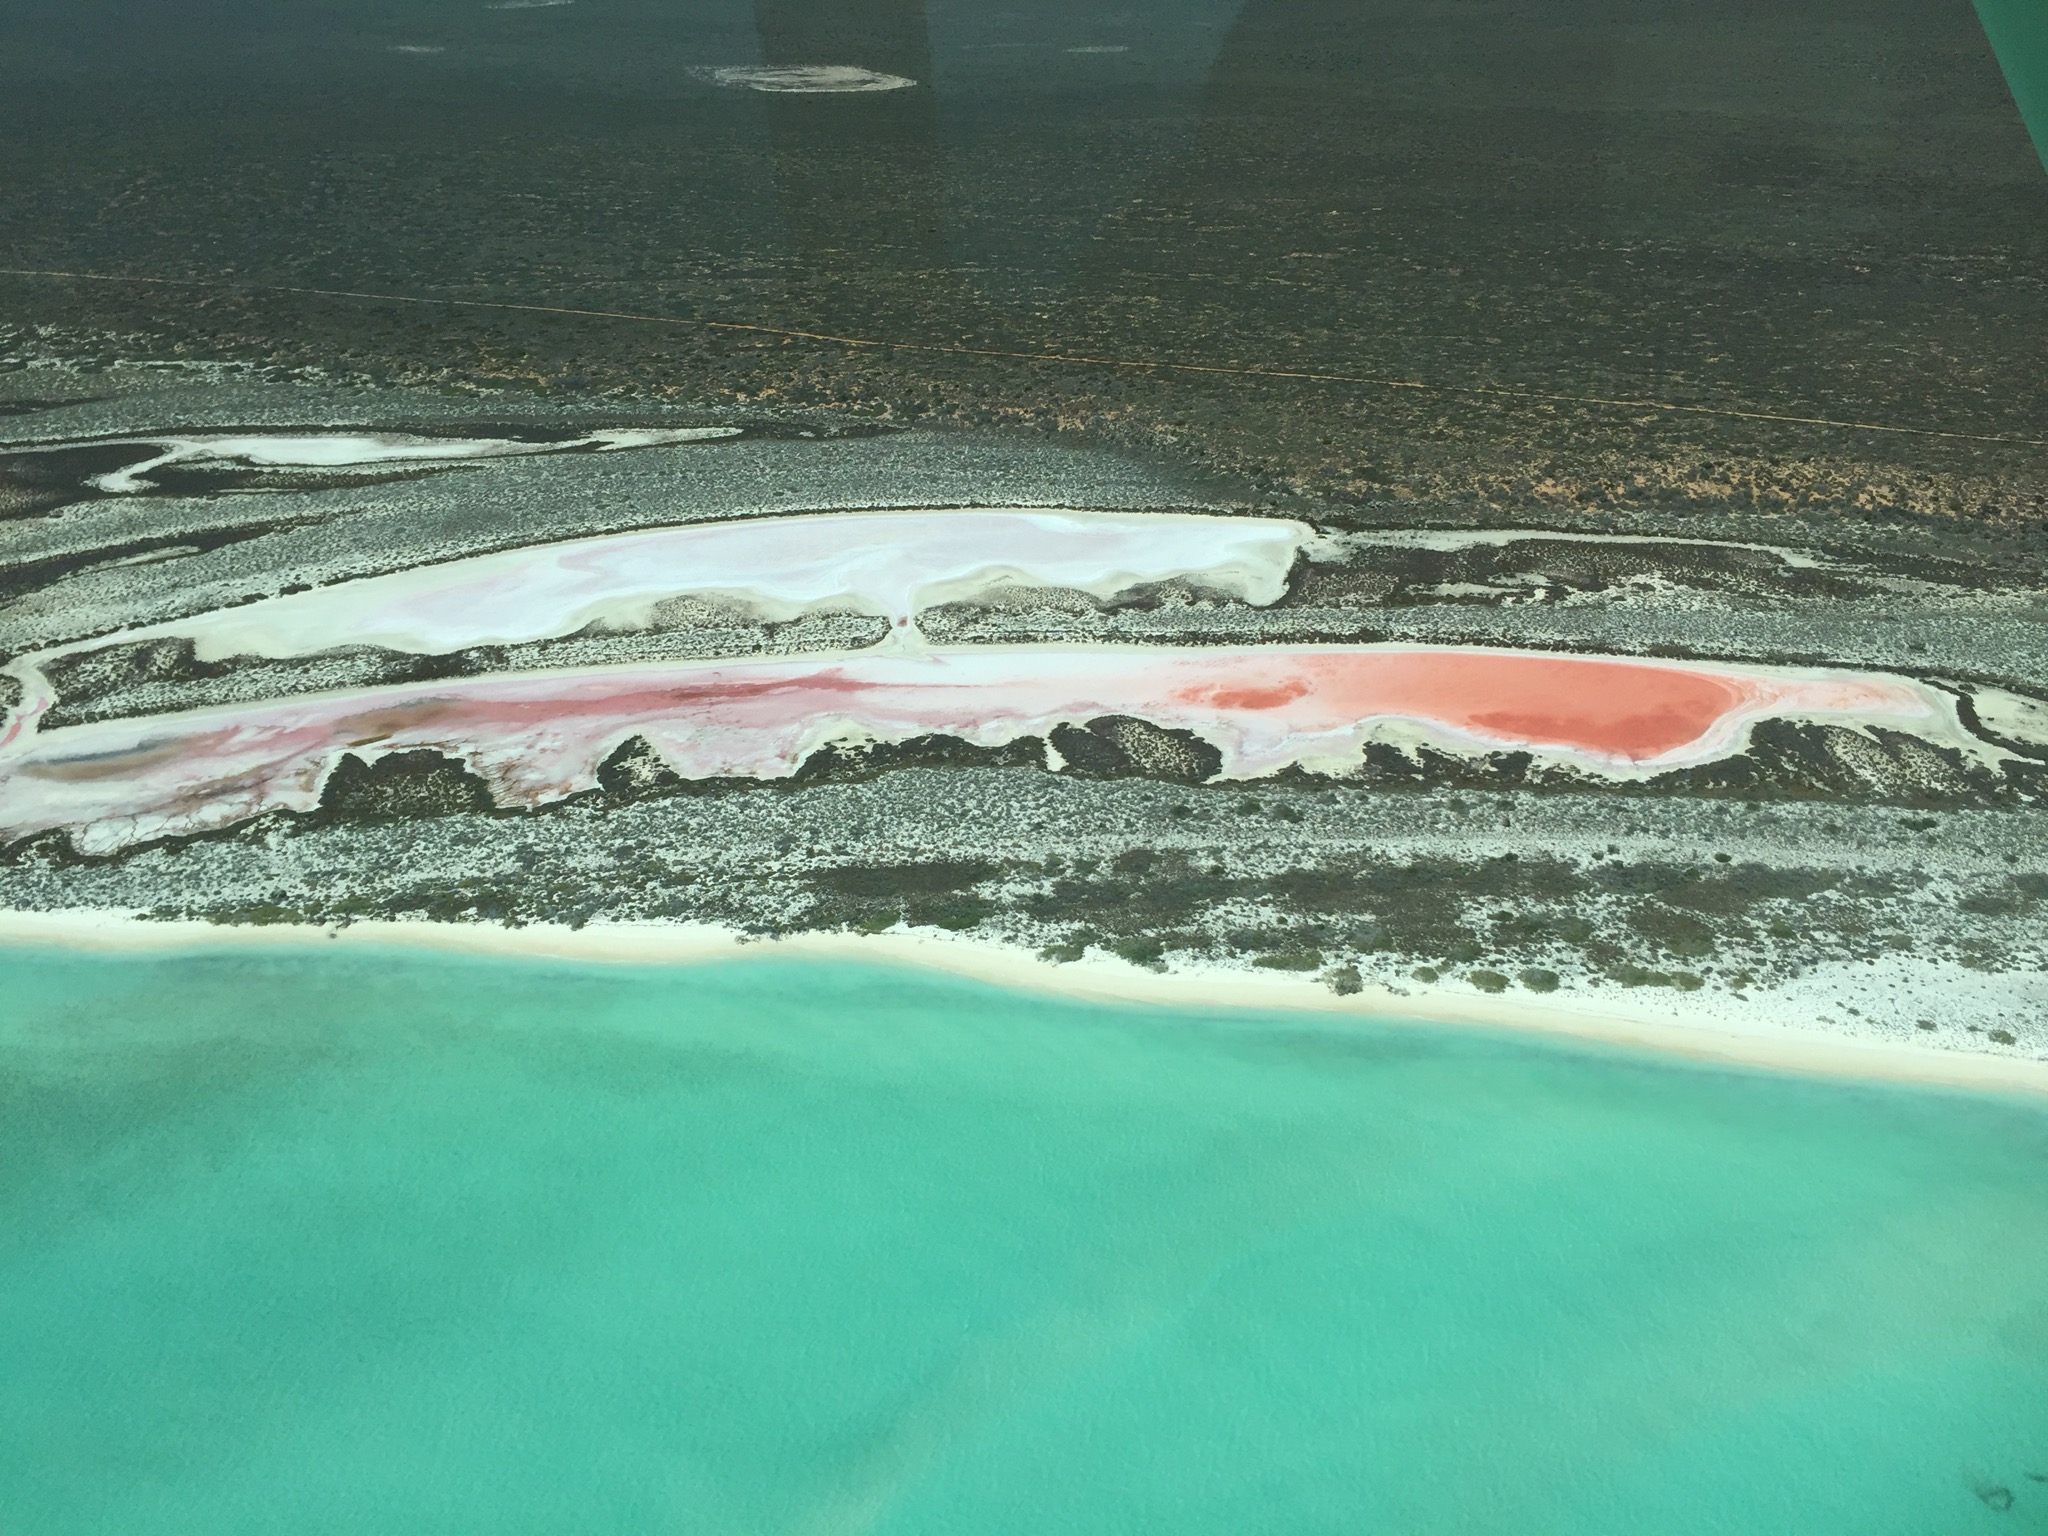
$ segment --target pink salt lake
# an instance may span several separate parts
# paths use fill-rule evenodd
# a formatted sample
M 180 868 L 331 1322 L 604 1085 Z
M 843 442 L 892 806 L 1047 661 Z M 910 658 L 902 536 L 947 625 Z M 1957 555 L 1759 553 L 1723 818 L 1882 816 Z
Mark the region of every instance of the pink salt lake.
M 77 726 L 28 738 L 0 764 L 0 838 L 63 827 L 92 851 L 229 823 L 270 808 L 310 809 L 339 756 L 429 748 L 467 761 L 503 804 L 537 804 L 593 785 L 596 767 L 622 742 L 639 735 L 681 775 L 780 777 L 826 742 L 949 734 L 986 746 L 1111 714 L 1199 733 L 1222 751 L 1224 777 L 1257 777 L 1291 764 L 1335 767 L 1351 763 L 1377 728 L 1396 721 L 1448 742 L 1542 753 L 1610 773 L 1641 774 L 1726 755 L 1758 718 L 1788 715 L 1913 722 L 1936 715 L 1938 705 L 1913 683 L 1874 675 L 1792 675 L 1700 664 L 1406 646 L 1206 648 L 1061 646 L 970 647 L 490 676 Z

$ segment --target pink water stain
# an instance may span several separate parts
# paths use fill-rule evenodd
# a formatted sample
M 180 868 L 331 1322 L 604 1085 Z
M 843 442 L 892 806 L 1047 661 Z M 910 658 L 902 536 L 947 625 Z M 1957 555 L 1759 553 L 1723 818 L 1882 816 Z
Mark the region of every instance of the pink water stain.
M 1255 777 L 1294 763 L 1339 767 L 1353 761 L 1379 722 L 1405 721 L 1439 738 L 1483 748 L 1528 748 L 1612 772 L 1648 771 L 1712 758 L 1736 749 L 1750 720 L 1782 713 L 1911 721 L 1935 714 L 1930 698 L 1906 680 L 1870 675 L 1785 676 L 1728 667 L 1456 648 L 1128 648 L 1042 646 L 664 665 L 487 677 L 72 727 L 36 736 L 0 762 L 0 832 L 9 837 L 66 826 L 85 848 L 106 849 L 153 836 L 224 825 L 270 807 L 310 808 L 337 758 L 428 747 L 461 758 L 489 781 L 500 803 L 534 805 L 593 785 L 596 766 L 627 737 L 642 736 L 683 776 L 783 777 L 825 742 L 947 733 L 988 746 L 1110 714 L 1198 732 L 1222 750 L 1225 777 Z

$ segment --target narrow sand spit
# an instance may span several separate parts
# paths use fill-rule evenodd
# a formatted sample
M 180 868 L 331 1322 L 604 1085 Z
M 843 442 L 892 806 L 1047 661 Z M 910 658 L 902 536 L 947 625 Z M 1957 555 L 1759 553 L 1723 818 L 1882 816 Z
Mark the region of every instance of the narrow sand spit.
M 1348 1016 L 1421 1025 L 1463 1025 L 1525 1032 L 1669 1054 L 1701 1063 L 1760 1068 L 1821 1076 L 2048 1095 L 2048 1061 L 1944 1050 L 1818 1033 L 1781 1003 L 1753 997 L 1736 1009 L 1701 999 L 1663 997 L 1653 1009 L 1625 997 L 1579 998 L 1567 1007 L 1492 996 L 1400 995 L 1374 987 L 1341 998 L 1311 979 L 1197 966 L 1156 973 L 1101 956 L 1056 965 L 1018 949 L 964 936 L 934 933 L 810 934 L 759 940 L 707 925 L 601 924 L 578 929 L 540 925 L 519 928 L 427 922 L 366 921 L 339 928 L 222 926 L 200 922 L 157 922 L 105 911 L 44 913 L 0 912 L 0 945 L 45 945 L 112 954 L 325 947 L 329 944 L 415 948 L 468 955 L 645 965 L 685 964 L 752 958 L 792 958 L 899 964 L 1091 1001 L 1160 1006 L 1192 1011 L 1250 1010 Z

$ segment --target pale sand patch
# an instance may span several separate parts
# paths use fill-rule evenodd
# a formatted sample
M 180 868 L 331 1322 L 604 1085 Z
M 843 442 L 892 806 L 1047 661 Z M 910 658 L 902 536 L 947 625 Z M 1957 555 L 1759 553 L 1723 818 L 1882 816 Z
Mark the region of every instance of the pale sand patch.
M 1971 690 L 1970 699 L 1977 717 L 1987 729 L 2006 739 L 2037 747 L 2048 747 L 2048 703 L 2000 689 L 1982 687 Z
M 1188 967 L 1161 974 L 1098 955 L 1059 965 L 1012 946 L 931 931 L 893 931 L 875 935 L 816 933 L 761 940 L 704 924 L 592 924 L 581 929 L 539 924 L 519 928 L 412 921 L 361 921 L 345 927 L 218 925 L 195 921 L 154 922 L 110 911 L 0 912 L 0 945 L 40 944 L 97 952 L 163 953 L 181 950 L 392 945 L 460 954 L 652 965 L 763 957 L 890 963 L 1091 1001 L 1172 1007 L 1190 1011 L 1247 1010 L 1347 1015 L 1409 1025 L 1473 1025 L 1659 1052 L 1700 1062 L 1825 1076 L 2048 1095 L 2048 1060 L 1940 1050 L 1876 1039 L 1848 1039 L 1807 1029 L 1768 998 L 1750 998 L 1738 1012 L 1739 1023 L 1679 995 L 1664 995 L 1654 1010 L 1630 997 L 1576 997 L 1568 1007 L 1494 995 L 1402 994 L 1371 987 L 1344 998 L 1304 975 L 1259 976 L 1217 967 Z
M 785 65 L 777 66 L 731 66 L 692 71 L 715 84 L 773 93 L 799 93 L 804 94 L 885 92 L 913 87 L 917 82 L 910 78 L 847 65 Z

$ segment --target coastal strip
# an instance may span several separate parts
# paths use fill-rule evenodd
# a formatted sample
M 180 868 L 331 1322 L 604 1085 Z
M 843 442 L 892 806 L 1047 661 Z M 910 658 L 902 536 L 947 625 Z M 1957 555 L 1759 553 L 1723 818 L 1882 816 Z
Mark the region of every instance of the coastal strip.
M 2048 1059 L 1938 1049 L 1887 1040 L 1824 1034 L 1793 1014 L 1790 1000 L 1753 996 L 1735 1009 L 1702 996 L 1661 996 L 1653 1009 L 1623 995 L 1575 997 L 1569 1007 L 1499 996 L 1400 992 L 1369 986 L 1343 997 L 1304 975 L 1254 975 L 1225 967 L 1189 965 L 1158 971 L 1098 955 L 1059 964 L 1017 948 L 946 932 L 811 933 L 765 939 L 706 924 L 637 923 L 521 926 L 378 920 L 331 926 L 293 925 L 247 926 L 153 920 L 105 909 L 48 912 L 0 911 L 0 947 L 51 947 L 108 954 L 165 955 L 242 950 L 322 950 L 334 945 L 411 949 L 488 958 L 660 966 L 757 959 L 817 960 L 902 966 L 1091 1002 L 1170 1008 L 1200 1013 L 1248 1011 L 1344 1017 L 1418 1026 L 1478 1027 L 1653 1053 L 1704 1065 L 1876 1082 L 2048 1096 Z

